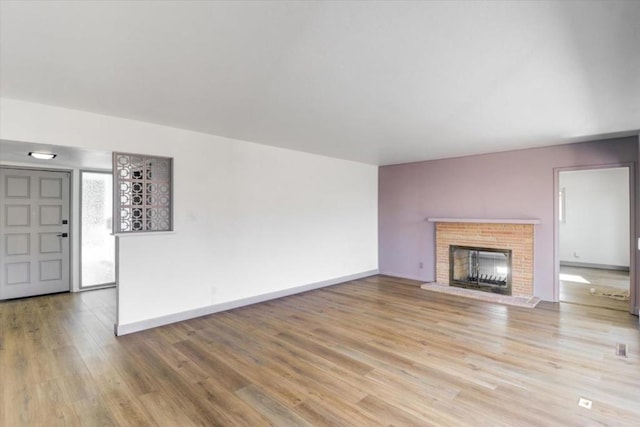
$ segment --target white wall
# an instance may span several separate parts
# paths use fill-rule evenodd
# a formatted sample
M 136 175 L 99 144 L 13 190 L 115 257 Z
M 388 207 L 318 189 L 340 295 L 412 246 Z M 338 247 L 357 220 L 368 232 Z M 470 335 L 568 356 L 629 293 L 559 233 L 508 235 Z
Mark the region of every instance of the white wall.
M 2 98 L 0 105 L 0 138 L 5 139 L 174 157 L 174 234 L 128 236 L 119 238 L 119 307 L 118 324 L 123 332 L 154 325 L 154 319 L 178 319 L 181 313 L 205 312 L 208 308 L 262 296 L 294 292 L 296 287 L 317 285 L 356 275 L 370 274 L 377 271 L 377 167 L 141 122 Z
M 560 223 L 560 262 L 595 264 L 605 266 L 629 267 L 630 212 L 629 207 L 629 168 L 608 168 L 604 169 L 563 171 L 559 175 L 559 187 L 565 189 L 566 207 L 566 222 Z

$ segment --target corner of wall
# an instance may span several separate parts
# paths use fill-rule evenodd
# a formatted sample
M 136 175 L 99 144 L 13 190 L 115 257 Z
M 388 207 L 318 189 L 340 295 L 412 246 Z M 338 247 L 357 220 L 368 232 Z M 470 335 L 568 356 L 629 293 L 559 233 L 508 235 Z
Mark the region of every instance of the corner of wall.
M 114 335 L 120 336 L 190 319 L 245 306 L 321 288 L 330 286 L 378 274 L 378 270 L 376 269 L 350 275 L 304 285 L 296 287 L 263 294 L 228 302 L 208 306 L 164 316 L 126 324 L 114 324 Z

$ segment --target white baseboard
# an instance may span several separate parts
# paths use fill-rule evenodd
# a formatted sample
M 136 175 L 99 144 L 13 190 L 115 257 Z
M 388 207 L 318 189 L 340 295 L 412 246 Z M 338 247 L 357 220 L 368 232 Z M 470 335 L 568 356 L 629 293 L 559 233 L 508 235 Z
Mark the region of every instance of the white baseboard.
M 560 266 L 575 267 L 579 267 L 596 269 L 615 270 L 626 271 L 630 271 L 630 266 L 624 266 L 614 265 L 591 263 L 587 263 L 568 261 L 560 261 Z
M 308 291 L 329 286 L 378 274 L 378 270 L 376 269 L 323 281 L 263 294 L 223 303 L 198 308 L 168 315 L 125 324 L 114 324 L 114 332 L 116 336 L 120 336 L 190 319 L 253 304 L 283 297 Z

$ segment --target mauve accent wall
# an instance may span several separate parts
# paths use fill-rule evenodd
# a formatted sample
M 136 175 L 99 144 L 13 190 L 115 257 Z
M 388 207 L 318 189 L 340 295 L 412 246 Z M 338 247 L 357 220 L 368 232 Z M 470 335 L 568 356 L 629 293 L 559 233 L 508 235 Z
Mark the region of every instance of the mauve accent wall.
M 541 220 L 541 224 L 535 226 L 534 243 L 534 295 L 548 301 L 554 301 L 554 168 L 596 166 L 638 162 L 638 136 L 631 137 L 447 159 L 381 167 L 379 171 L 379 271 L 384 274 L 427 281 L 435 281 L 435 224 L 425 221 L 429 217 L 492 218 L 535 218 Z

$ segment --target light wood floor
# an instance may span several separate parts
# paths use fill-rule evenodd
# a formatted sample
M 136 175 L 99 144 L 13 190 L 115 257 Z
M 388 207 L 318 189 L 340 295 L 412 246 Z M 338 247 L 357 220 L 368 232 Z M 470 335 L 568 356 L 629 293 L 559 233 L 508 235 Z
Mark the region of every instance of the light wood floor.
M 630 283 L 629 272 L 625 271 L 587 268 L 579 267 L 560 266 L 560 271 L 561 276 L 560 285 L 560 300 L 564 302 L 600 307 L 624 311 L 628 312 L 630 307 L 630 300 L 620 300 L 605 296 L 599 295 L 599 291 L 603 290 L 622 291 L 628 291 Z M 590 291 L 591 288 L 595 288 L 598 292 L 593 295 Z M 563 276 L 571 278 L 576 277 L 572 280 L 562 280 Z M 588 283 L 580 283 L 582 278 Z
M 206 425 L 287 426 L 298 425 L 370 426 L 379 425 L 514 426 L 537 425 L 561 426 L 612 425 L 637 425 L 640 418 L 640 336 L 637 317 L 622 312 L 567 304 L 542 303 L 535 309 L 512 307 L 420 290 L 417 282 L 376 276 L 117 338 L 113 336 L 113 290 L 49 296 L 0 303 L 0 426 L 72 425 L 175 426 Z M 628 359 L 615 355 L 616 343 L 628 344 Z M 591 411 L 577 406 L 580 396 L 594 401 Z

